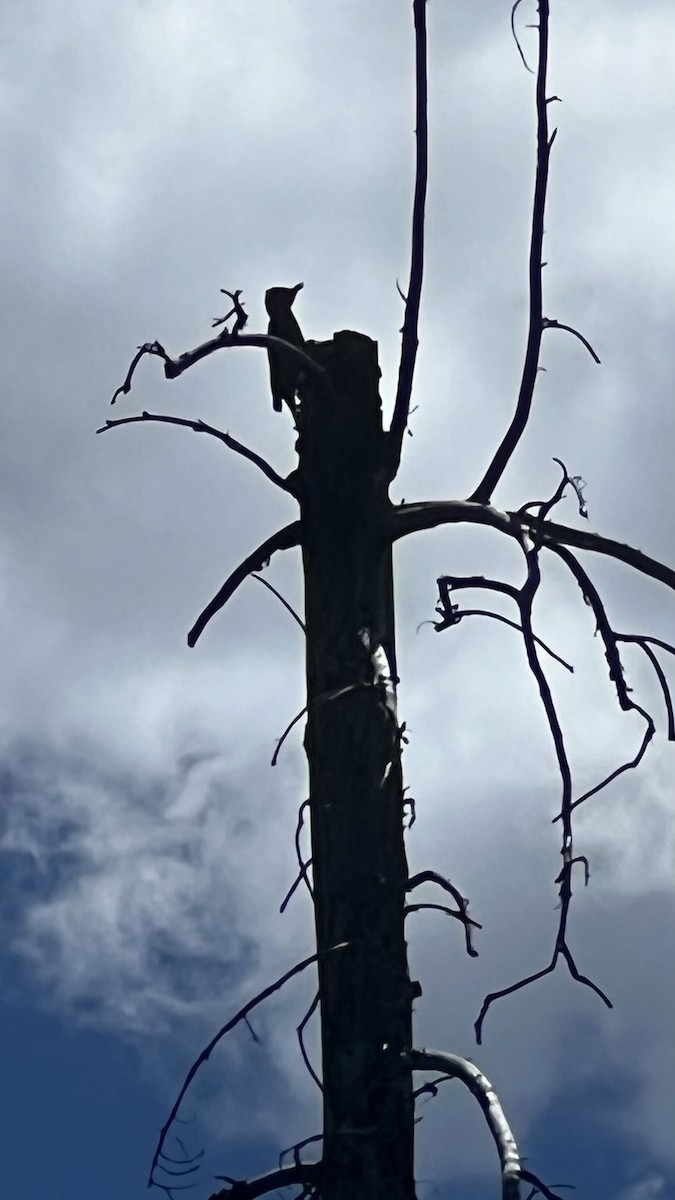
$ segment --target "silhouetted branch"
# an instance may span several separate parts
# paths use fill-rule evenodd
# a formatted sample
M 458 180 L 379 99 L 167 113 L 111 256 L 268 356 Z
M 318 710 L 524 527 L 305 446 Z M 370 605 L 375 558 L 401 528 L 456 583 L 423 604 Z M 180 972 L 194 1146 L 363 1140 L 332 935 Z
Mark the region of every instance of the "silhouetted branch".
M 582 343 L 596 363 L 600 365 L 601 361 L 597 354 L 590 343 L 581 333 L 571 326 L 567 324 L 561 323 L 554 319 L 543 318 L 543 328 L 546 329 L 550 328 L 563 330 L 568 332 L 578 339 Z
M 538 369 L 543 327 L 542 265 L 543 255 L 544 222 L 550 153 L 556 132 L 549 138 L 546 87 L 548 47 L 549 0 L 539 0 L 539 14 L 538 37 L 539 47 L 536 86 L 537 136 L 537 159 L 532 217 L 529 262 L 529 326 L 524 364 L 515 412 L 510 425 L 484 476 L 470 498 L 474 501 L 488 503 L 512 456 L 526 428 L 529 419 Z
M 441 1072 L 447 1077 L 457 1079 L 464 1084 L 479 1103 L 498 1151 L 502 1178 L 502 1200 L 519 1200 L 519 1181 L 523 1176 L 517 1144 L 496 1092 L 489 1080 L 473 1063 L 463 1057 L 443 1052 L 420 1050 L 413 1050 L 405 1056 L 412 1070 L 425 1070 Z
M 660 581 L 675 592 L 675 570 L 631 546 L 584 529 L 578 529 L 521 512 L 504 512 L 486 504 L 454 500 L 409 503 L 391 509 L 391 539 L 395 541 L 412 533 L 449 524 L 470 523 L 492 528 L 516 540 L 521 544 L 523 531 L 528 532 L 546 547 L 565 545 L 610 557 L 631 567 L 646 576 Z
M 562 1198 L 552 1191 L 552 1189 L 546 1185 L 533 1173 L 521 1167 L 520 1176 L 523 1181 L 531 1184 L 534 1190 L 529 1193 L 530 1197 L 534 1197 L 538 1192 L 545 1197 L 545 1200 L 562 1200 Z M 555 1184 L 556 1187 L 574 1190 L 574 1185 L 564 1184 Z
M 521 2 L 521 0 L 516 0 L 512 7 L 511 16 L 511 24 L 512 34 L 522 62 L 526 69 L 531 74 L 535 74 L 527 62 L 518 37 L 515 26 L 515 13 Z
M 317 1184 L 320 1174 L 321 1163 L 299 1163 L 273 1171 L 256 1179 L 248 1180 L 237 1180 L 228 1176 L 215 1176 L 216 1179 L 227 1181 L 228 1186 L 211 1196 L 208 1200 L 253 1200 L 270 1192 L 296 1184 Z
M 452 605 L 452 614 L 438 622 L 431 622 L 437 632 L 441 632 L 450 627 L 459 624 L 465 617 L 478 616 L 490 618 L 505 624 L 518 632 L 522 633 L 522 628 L 518 623 L 501 614 L 487 610 L 469 609 L 459 609 L 458 606 Z M 535 635 L 535 641 L 546 653 L 570 672 L 574 674 L 574 667 L 555 652 L 541 639 Z
M 659 639 L 637 635 L 615 634 L 616 641 L 636 644 L 641 648 L 652 664 L 662 691 L 667 714 L 667 736 L 669 741 L 675 741 L 675 717 L 670 689 L 664 672 L 657 657 L 651 649 L 651 644 L 655 644 L 675 655 L 675 648 Z
M 306 705 L 290 722 L 277 742 L 275 750 L 271 760 L 271 766 L 276 766 L 279 754 L 284 742 L 294 727 L 308 711 Z
M 434 884 L 451 895 L 457 904 L 459 912 L 455 914 L 452 910 L 446 910 L 452 915 L 457 916 L 464 926 L 466 948 L 468 954 L 472 957 L 478 957 L 477 951 L 473 948 L 471 931 L 472 927 L 482 928 L 480 924 L 474 921 L 468 914 L 469 902 L 449 880 L 434 870 L 424 870 L 409 878 L 406 885 L 406 893 L 410 892 L 425 883 L 430 883 Z M 406 906 L 407 911 L 415 911 L 418 906 Z
M 224 606 L 239 586 L 249 575 L 261 571 L 273 554 L 277 551 L 291 548 L 300 544 L 301 530 L 301 522 L 297 520 L 278 531 L 264 542 L 233 571 L 214 598 L 209 603 L 200 615 L 190 631 L 187 638 L 188 646 L 193 647 L 208 623 Z
M 247 1017 L 251 1011 L 281 988 L 291 979 L 319 960 L 319 954 L 315 953 L 295 965 L 251 999 L 217 1032 L 190 1067 L 165 1124 L 162 1128 L 151 1165 L 148 1186 L 154 1184 L 153 1175 L 160 1158 L 168 1131 L 176 1118 L 181 1104 L 192 1081 L 200 1068 L 209 1058 L 214 1049 L 226 1034 Z M 321 953 L 332 953 L 345 947 L 347 943 L 341 943 Z M 260 1191 L 253 1195 L 261 1195 Z
M 115 403 L 120 393 L 125 395 L 130 392 L 134 373 L 142 357 L 146 355 L 160 357 L 164 365 L 164 374 L 167 379 L 175 379 L 201 360 L 220 349 L 244 346 L 266 348 L 275 347 L 291 354 L 302 361 L 304 367 L 326 384 L 328 380 L 327 373 L 300 348 L 280 338 L 267 334 L 241 335 L 224 328 L 219 334 L 201 344 L 192 350 L 184 352 L 176 359 L 172 359 L 159 341 L 148 342 L 139 347 L 129 368 L 124 382 L 114 393 L 111 404 Z
M 292 1146 L 282 1151 L 279 1156 L 279 1166 L 283 1167 L 283 1160 L 287 1155 L 292 1154 L 295 1165 L 300 1166 L 302 1165 L 299 1155 L 301 1150 L 310 1144 L 323 1141 L 323 1134 L 317 1134 L 306 1137 Z
M 427 88 L 427 55 L 426 0 L 413 0 L 413 8 L 415 31 L 416 127 L 416 173 L 412 220 L 411 259 L 410 275 L 406 298 L 397 389 L 390 431 L 393 453 L 393 474 L 396 470 L 400 457 L 403 436 L 407 425 L 418 344 L 418 328 L 424 265 L 424 227 L 428 161 Z
M 262 576 L 253 572 L 252 577 L 262 584 L 275 595 L 298 624 L 306 635 L 306 626 L 295 610 L 277 589 Z
M 248 317 L 240 301 L 241 289 L 231 292 L 226 289 L 220 288 L 221 293 L 227 295 L 232 302 L 232 308 L 222 318 L 214 318 L 212 322 L 212 327 L 216 327 L 224 324 L 231 316 L 235 316 L 235 322 L 231 331 L 232 335 L 238 335 L 247 323 Z
M 482 929 L 481 925 L 461 911 L 452 909 L 448 906 L 434 903 L 428 903 L 415 903 L 406 905 L 404 909 L 404 915 L 420 911 L 427 910 L 439 911 L 460 921 L 464 927 L 466 932 L 468 926 L 478 929 Z M 467 936 L 466 941 L 467 953 L 472 957 L 477 957 L 478 953 L 472 945 Z
M 300 805 L 295 835 L 295 847 L 299 873 L 285 897 L 280 907 L 280 912 L 283 913 L 300 883 L 304 881 L 313 901 L 313 887 L 308 875 L 308 868 L 312 862 L 311 856 L 306 862 L 303 857 L 300 838 L 304 820 L 304 812 L 310 807 L 310 802 L 308 798 Z
M 562 797 L 560 818 L 563 824 L 561 855 L 564 863 L 555 883 L 559 884 L 560 915 L 553 953 L 547 966 L 509 986 L 486 995 L 475 1025 L 477 1043 L 481 1043 L 483 1022 L 491 1005 L 497 1000 L 513 993 L 554 971 L 560 956 L 564 959 L 572 978 L 590 988 L 611 1008 L 611 1003 L 605 993 L 591 980 L 579 972 L 566 940 L 568 918 L 572 894 L 572 873 L 574 864 L 579 860 L 573 852 L 572 810 L 572 778 L 562 730 L 548 682 L 539 661 L 532 626 L 532 605 L 541 580 L 537 545 L 523 544 L 527 567 L 527 578 L 519 593 L 518 601 L 528 664 L 536 681 L 554 745 L 562 787 Z M 612 663 L 610 668 L 623 685 L 623 675 Z
M 280 476 L 266 460 L 227 433 L 223 432 L 199 419 L 194 420 L 161 414 L 155 414 L 144 411 L 139 415 L 106 421 L 105 425 L 96 430 L 97 435 L 116 427 L 133 423 L 158 422 L 186 427 L 198 433 L 206 433 L 220 440 L 231 449 L 253 463 L 278 487 L 287 493 L 294 494 L 292 487 L 287 480 Z
M 320 1001 L 320 991 L 317 991 L 312 1002 L 296 1030 L 299 1045 L 301 1053 L 306 1069 L 318 1087 L 321 1092 L 323 1092 L 323 1085 L 321 1080 L 315 1071 L 309 1059 L 304 1042 L 304 1031 L 309 1021 L 319 1005 Z

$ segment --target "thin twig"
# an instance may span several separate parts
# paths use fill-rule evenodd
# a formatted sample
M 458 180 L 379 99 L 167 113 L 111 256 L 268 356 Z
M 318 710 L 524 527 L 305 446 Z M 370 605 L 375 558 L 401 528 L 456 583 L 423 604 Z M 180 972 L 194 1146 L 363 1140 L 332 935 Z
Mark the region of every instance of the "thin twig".
M 304 1041 L 304 1031 L 309 1021 L 316 1010 L 320 1002 L 320 992 L 318 989 L 313 1000 L 299 1025 L 296 1030 L 299 1046 L 304 1063 L 307 1070 L 321 1092 L 323 1093 L 323 1085 L 321 1080 L 311 1064 L 306 1049 Z
M 580 332 L 570 325 L 559 322 L 555 319 L 543 318 L 543 329 L 551 328 L 563 330 L 568 332 L 578 339 L 582 343 L 596 363 L 600 365 L 601 361 L 597 354 L 590 343 Z
M 284 742 L 294 727 L 308 711 L 306 705 L 290 722 L 281 736 L 278 740 L 274 753 L 271 760 L 271 766 L 276 766 L 279 754 Z
M 139 415 L 106 421 L 105 425 L 96 430 L 97 435 L 119 426 L 135 423 L 157 422 L 186 427 L 198 433 L 206 433 L 221 441 L 231 449 L 253 463 L 278 487 L 285 492 L 293 494 L 292 487 L 265 459 L 230 435 L 198 419 L 194 420 L 144 411 Z
M 477 929 L 482 929 L 481 925 L 460 910 L 453 910 L 449 906 L 433 903 L 415 903 L 413 904 L 407 904 L 404 909 L 404 915 L 425 910 L 432 910 L 441 912 L 460 921 L 466 930 L 468 925 Z M 467 953 L 472 957 L 478 957 L 478 951 L 473 947 L 468 938 L 466 939 Z
M 209 603 L 197 619 L 187 637 L 188 646 L 193 647 L 208 623 L 224 606 L 242 582 L 249 576 L 262 570 L 275 551 L 289 549 L 300 544 L 301 532 L 301 522 L 297 520 L 278 531 L 259 546 L 232 572 L 216 595 Z
M 277 589 L 262 576 L 253 572 L 252 577 L 262 584 L 275 595 L 298 624 L 306 635 L 306 628 L 305 624 L 291 605 Z
M 521 2 L 521 0 L 516 0 L 512 7 L 511 16 L 511 28 L 513 37 L 522 62 L 526 69 L 531 74 L 535 74 L 527 62 L 515 28 L 515 13 Z
M 312 857 L 305 862 L 303 861 L 298 874 L 286 894 L 280 905 L 279 910 L 280 914 L 283 914 L 301 882 L 308 882 L 307 873 L 307 869 L 312 863 Z
M 490 618 L 502 623 L 521 633 L 523 628 L 516 622 L 503 615 L 488 610 L 470 609 L 460 609 L 453 605 L 453 614 L 444 621 L 436 622 L 423 622 L 433 624 L 436 631 L 440 632 L 454 625 L 459 624 L 465 617 L 478 616 Z M 574 667 L 549 647 L 542 639 L 535 635 L 535 641 L 547 654 L 571 673 L 574 673 Z
M 468 916 L 469 900 L 461 894 L 457 887 L 446 878 L 436 871 L 428 869 L 417 873 L 408 879 L 405 890 L 407 894 L 425 883 L 432 883 L 451 895 L 457 904 L 464 929 L 467 953 L 472 957 L 477 957 L 477 952 L 473 946 L 471 933 L 472 927 L 481 928 L 479 924 Z
M 406 299 L 396 397 L 389 434 L 391 439 L 393 460 L 392 469 L 395 474 L 400 458 L 402 442 L 408 419 L 418 344 L 418 327 L 423 277 L 425 208 L 428 166 L 427 72 L 426 0 L 413 0 L 415 37 L 416 125 L 416 172 L 412 219 L 411 257 L 410 276 Z

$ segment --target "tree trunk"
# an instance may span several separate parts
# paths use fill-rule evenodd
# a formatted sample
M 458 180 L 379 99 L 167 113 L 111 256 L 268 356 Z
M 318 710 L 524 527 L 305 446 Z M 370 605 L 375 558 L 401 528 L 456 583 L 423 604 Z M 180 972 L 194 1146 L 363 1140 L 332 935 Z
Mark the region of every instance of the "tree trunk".
M 411 1048 L 411 1007 L 416 988 L 409 980 L 404 929 L 405 888 L 408 876 L 403 836 L 403 801 L 399 730 L 397 722 L 392 563 L 389 522 L 387 434 L 383 434 L 376 344 L 360 333 L 344 331 L 328 342 L 307 344 L 306 351 L 327 373 L 327 382 L 305 377 L 298 416 L 299 486 L 302 515 L 307 635 L 308 717 L 305 744 L 309 762 L 312 847 L 321 1006 L 324 1097 L 324 1141 L 321 1198 L 329 1200 L 414 1200 L 412 1077 L 401 1056 Z M 342 942 L 346 948 L 321 955 Z

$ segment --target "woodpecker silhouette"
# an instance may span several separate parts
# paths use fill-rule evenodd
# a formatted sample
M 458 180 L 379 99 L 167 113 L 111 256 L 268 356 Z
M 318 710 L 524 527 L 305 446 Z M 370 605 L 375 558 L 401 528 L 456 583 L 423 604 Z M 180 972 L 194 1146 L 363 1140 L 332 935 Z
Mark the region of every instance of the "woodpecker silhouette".
M 297 321 L 292 312 L 292 305 L 299 290 L 303 287 L 303 282 L 291 287 L 276 287 L 268 289 L 265 294 L 265 306 L 269 317 L 268 334 L 282 339 L 301 348 L 304 344 L 304 339 Z M 301 366 L 296 356 L 277 347 L 268 347 L 268 355 L 274 412 L 282 412 L 282 402 L 286 402 L 295 414 L 295 398 Z

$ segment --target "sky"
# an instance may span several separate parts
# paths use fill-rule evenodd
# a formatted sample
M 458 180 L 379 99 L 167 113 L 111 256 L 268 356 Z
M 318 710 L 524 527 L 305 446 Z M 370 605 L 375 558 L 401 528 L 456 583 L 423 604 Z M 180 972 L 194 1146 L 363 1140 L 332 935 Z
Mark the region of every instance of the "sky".
M 220 443 L 171 426 L 127 426 L 95 437 L 106 418 L 147 410 L 206 420 L 252 446 L 285 474 L 295 463 L 291 421 L 272 412 L 264 353 L 253 349 L 215 355 L 169 384 L 154 359 L 140 364 L 131 394 L 108 406 L 139 343 L 158 338 L 173 355 L 201 343 L 224 308 L 220 288 L 242 288 L 252 330 L 263 330 L 265 288 L 304 281 L 295 310 L 306 338 L 356 328 L 379 342 L 384 413 L 391 415 L 408 263 L 413 172 L 413 35 L 409 0 L 69 0 L 24 0 L 0 13 L 0 93 L 3 418 L 0 479 L 0 1047 L 2 1183 L 13 1200 L 137 1200 L 143 1193 L 156 1138 L 192 1060 L 242 1003 L 312 950 L 311 909 L 299 890 L 282 917 L 278 907 L 294 876 L 294 827 L 308 785 L 299 724 L 272 770 L 274 744 L 303 703 L 303 635 L 268 590 L 248 580 L 191 651 L 185 634 L 234 565 L 295 513 L 291 500 Z M 436 869 L 454 880 L 482 925 L 478 960 L 467 960 L 458 930 L 436 913 L 410 915 L 411 971 L 425 989 L 415 1011 L 416 1044 L 470 1056 L 495 1083 L 529 1166 L 549 1183 L 575 1183 L 578 1200 L 667 1200 L 675 1195 L 672 1129 L 675 829 L 675 747 L 666 743 L 663 702 L 647 663 L 627 649 L 624 664 L 636 699 L 652 708 L 659 731 L 643 763 L 577 812 L 576 847 L 590 859 L 590 885 L 575 892 L 569 941 L 579 963 L 613 999 L 611 1012 L 562 971 L 492 1008 L 479 1049 L 472 1028 L 484 994 L 546 964 L 555 939 L 559 785 L 549 735 L 517 634 L 495 622 L 468 621 L 438 636 L 432 628 L 438 574 L 482 573 L 519 583 L 522 563 L 496 532 L 455 527 L 409 538 L 395 550 L 401 717 L 410 731 L 403 766 L 418 812 L 407 842 L 411 870 Z M 673 406 L 675 18 L 670 0 L 552 0 L 549 90 L 559 96 L 546 228 L 545 314 L 582 330 L 603 361 L 598 367 L 573 337 L 546 332 L 531 424 L 493 499 L 504 510 L 552 493 L 559 479 L 554 454 L 585 480 L 591 528 L 674 564 Z M 513 412 L 526 336 L 528 231 L 534 166 L 533 84 L 510 37 L 510 0 L 429 0 L 430 173 L 426 270 L 411 426 L 393 500 L 465 498 L 476 485 Z M 235 1031 L 201 1070 L 167 1145 L 177 1159 L 199 1155 L 194 1200 L 211 1195 L 217 1174 L 244 1177 L 274 1168 L 281 1150 L 320 1129 L 320 1097 L 299 1056 L 295 1031 L 314 994 L 309 970 Z M 578 793 L 637 750 L 641 722 L 619 710 L 590 613 L 559 563 L 546 561 L 536 629 L 576 670 L 545 664 L 567 735 Z M 418 1197 L 486 1200 L 498 1191 L 495 1150 L 472 1099 L 451 1085 L 419 1109 Z M 675 595 L 621 566 L 585 556 L 616 629 L 675 640 Z M 265 576 L 299 609 L 303 595 L 298 552 L 275 557 Z M 517 16 L 525 54 L 535 62 L 534 2 L 523 0 Z M 581 523 L 571 498 L 557 510 L 561 521 Z

